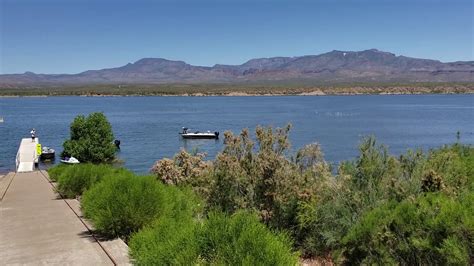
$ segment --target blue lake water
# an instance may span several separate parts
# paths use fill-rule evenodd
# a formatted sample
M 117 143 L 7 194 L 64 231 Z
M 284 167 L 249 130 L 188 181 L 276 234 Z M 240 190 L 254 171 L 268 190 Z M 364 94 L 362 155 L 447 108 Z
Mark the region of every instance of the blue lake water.
M 474 95 L 366 95 L 362 96 L 293 96 L 245 97 L 50 97 L 0 98 L 0 116 L 4 117 L 4 123 L 0 123 L 0 173 L 14 169 L 14 161 L 21 137 L 29 137 L 30 128 L 36 128 L 42 145 L 56 148 L 57 156 L 62 149 L 62 142 L 69 137 L 69 126 L 76 115 L 99 111 L 104 112 L 111 122 L 116 138 L 122 141 L 119 157 L 125 162 L 126 167 L 140 173 L 148 172 L 154 161 L 166 157 L 171 157 L 183 147 L 189 150 L 197 149 L 207 153 L 209 158 L 213 158 L 223 147 L 222 140 L 182 140 L 177 134 L 184 125 L 192 130 L 231 131 L 238 133 L 243 128 L 249 128 L 253 131 L 257 125 L 271 125 L 279 128 L 290 122 L 293 126 L 290 136 L 293 151 L 308 143 L 317 142 L 321 144 L 327 160 L 336 163 L 340 161 L 354 158 L 357 154 L 357 147 L 363 136 L 375 135 L 380 142 L 386 144 L 392 154 L 400 154 L 411 148 L 427 149 L 456 141 L 456 132 L 461 131 L 461 142 L 474 145 Z

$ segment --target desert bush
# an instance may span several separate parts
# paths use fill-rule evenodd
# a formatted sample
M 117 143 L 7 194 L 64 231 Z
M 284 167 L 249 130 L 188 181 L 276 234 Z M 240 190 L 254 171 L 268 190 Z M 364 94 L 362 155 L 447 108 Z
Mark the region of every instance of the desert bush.
M 199 256 L 200 251 L 199 242 L 199 224 L 189 216 L 178 219 L 167 217 L 162 217 L 156 220 L 153 225 L 145 228 L 134 234 L 129 243 L 131 257 L 136 265 L 195 265 Z
M 57 165 L 48 169 L 48 171 L 47 169 L 48 175 L 51 180 L 56 182 L 59 178 L 59 176 L 65 172 L 69 165 L 62 164 L 58 164 L 60 165 Z
M 203 260 L 213 265 L 296 265 L 298 261 L 298 254 L 293 252 L 290 238 L 284 234 L 280 233 L 273 233 L 263 224 L 259 222 L 259 218 L 255 215 L 244 211 L 239 211 L 231 216 L 218 212 L 211 212 L 207 220 L 203 226 L 200 238 L 201 256 Z
M 189 186 L 199 195 L 205 199 L 208 199 L 212 180 L 208 176 L 209 171 L 212 169 L 212 162 L 204 160 L 206 154 L 202 153 L 197 153 L 193 154 L 189 153 L 182 148 L 179 153 L 175 155 L 172 159 L 165 158 L 156 162 L 151 169 L 151 173 L 155 175 L 157 179 L 166 184 L 182 186 Z
M 202 154 L 191 155 L 183 150 L 172 159 L 164 159 L 157 162 L 152 169 L 153 174 L 167 184 L 184 184 L 191 185 L 194 191 L 204 198 L 207 203 L 207 209 L 218 209 L 228 213 L 232 213 L 240 209 L 250 209 L 258 212 L 264 222 L 278 228 L 285 228 L 296 227 L 296 209 L 300 201 L 308 200 L 316 193 L 318 188 L 317 184 L 331 176 L 329 164 L 325 162 L 319 145 L 311 144 L 298 151 L 294 159 L 290 158 L 288 152 L 290 145 L 288 138 L 291 126 L 276 129 L 256 127 L 256 143 L 251 139 L 249 132 L 246 128 L 237 137 L 230 132 L 224 132 L 224 149 L 213 162 L 204 162 Z
M 152 166 L 151 172 L 157 176 L 161 181 L 167 184 L 171 184 L 175 185 L 182 184 L 187 184 L 191 183 L 196 179 L 203 175 L 204 172 L 210 167 L 210 163 L 203 160 L 206 154 L 202 153 L 191 154 L 182 149 L 177 153 L 172 160 L 166 158 L 158 161 Z
M 290 146 L 288 136 L 291 126 L 280 129 L 257 127 L 256 132 L 256 144 L 250 139 L 248 130 L 243 130 L 238 137 L 229 132 L 225 133 L 224 150 L 219 154 L 214 162 L 211 176 L 213 185 L 208 202 L 211 207 L 216 207 L 225 212 L 231 213 L 241 209 L 251 209 L 257 211 L 264 222 L 277 228 L 290 228 L 296 226 L 296 207 L 302 201 L 307 201 L 317 193 L 318 182 L 324 182 L 330 175 L 330 167 L 324 160 L 318 145 L 312 144 L 298 152 L 294 161 L 289 158 L 288 150 Z M 253 150 L 256 145 L 257 150 Z
M 435 171 L 431 170 L 425 174 L 422 179 L 422 187 L 421 187 L 423 192 L 434 192 L 442 190 L 444 188 L 444 184 L 442 178 Z
M 347 263 L 354 264 L 389 264 L 418 265 L 467 265 L 472 262 L 474 249 L 473 245 L 474 239 L 474 193 L 470 192 L 457 199 L 438 192 L 422 195 L 413 201 L 407 200 L 400 202 L 389 202 L 366 213 L 344 238 L 341 258 Z
M 77 116 L 72 123 L 70 127 L 70 139 L 65 141 L 63 145 L 64 149 L 61 156 L 72 156 L 76 158 L 81 162 L 90 162 L 97 163 L 108 162 L 114 159 L 116 148 L 113 143 L 114 137 L 111 126 L 106 117 L 103 113 L 92 113 L 86 117 L 82 115 Z
M 190 215 L 198 206 L 195 198 L 190 190 L 184 190 L 174 187 L 168 187 L 156 181 L 154 177 L 150 176 L 138 176 L 128 173 L 120 173 L 115 175 L 106 177 L 100 182 L 84 193 L 81 204 L 85 216 L 91 220 L 98 232 L 107 237 L 121 237 L 127 240 L 131 234 L 150 224 L 160 216 L 177 217 Z
M 98 182 L 104 177 L 108 175 L 112 175 L 117 174 L 122 172 L 124 173 L 128 171 L 128 170 L 121 168 L 115 168 L 109 165 L 97 165 L 86 163 L 88 164 L 82 164 L 72 165 L 65 167 L 61 174 L 57 179 L 58 183 L 57 189 L 59 193 L 67 198 L 74 198 L 81 195 L 93 185 Z
M 298 260 L 298 254 L 293 252 L 290 238 L 284 234 L 271 232 L 264 224 L 260 223 L 257 216 L 243 211 L 239 211 L 230 217 L 222 212 L 210 212 L 208 219 L 202 220 L 193 219 L 189 216 L 178 219 L 166 217 L 160 217 L 150 226 L 133 235 L 130 241 L 131 255 L 137 265 L 260 265 L 296 265 Z
M 337 176 L 330 178 L 325 182 L 317 182 L 319 187 L 318 194 L 309 201 L 305 201 L 300 204 L 297 215 L 298 219 L 298 242 L 305 256 L 325 256 L 333 250 L 341 247 L 341 240 L 364 212 L 391 198 L 398 198 L 403 190 L 400 181 L 400 165 L 395 158 L 389 156 L 386 146 L 377 144 L 375 138 L 369 137 L 363 140 L 359 148 L 359 156 L 353 161 L 342 162 L 339 167 Z
M 410 214 L 409 204 L 422 204 L 422 198 L 435 194 L 455 202 L 440 207 L 433 203 L 433 208 L 456 208 L 460 195 L 466 195 L 474 190 L 474 147 L 458 144 L 432 150 L 427 153 L 410 150 L 397 157 L 389 155 L 387 147 L 377 143 L 374 137 L 364 138 L 360 145 L 358 157 L 353 160 L 340 163 L 336 176 L 332 174 L 330 165 L 325 162 L 319 144 L 310 144 L 297 151 L 294 155 L 290 154 L 288 137 L 290 126 L 280 129 L 257 127 L 255 142 L 245 128 L 238 136 L 228 132 L 224 132 L 224 148 L 208 166 L 204 172 L 182 171 L 182 165 L 191 165 L 186 169 L 198 169 L 202 159 L 183 154 L 179 157 L 200 163 L 183 163 L 175 159 L 161 161 L 158 177 L 170 180 L 169 184 L 188 184 L 205 199 L 207 211 L 217 210 L 229 215 L 245 210 L 257 213 L 261 221 L 272 229 L 282 229 L 287 231 L 304 256 L 310 257 L 331 255 L 342 263 L 345 257 L 349 263 L 397 263 L 420 262 L 449 263 L 462 262 L 466 253 L 472 259 L 472 244 L 465 250 L 466 241 L 457 237 L 437 238 L 440 244 L 426 250 L 414 249 L 421 252 L 416 255 L 390 250 L 396 241 L 402 251 L 402 235 L 391 242 L 375 241 L 366 237 L 364 241 L 371 241 L 378 244 L 358 250 L 354 239 L 347 237 L 363 224 L 372 215 L 386 219 L 395 219 L 390 212 L 406 210 Z M 423 225 L 426 217 L 436 217 L 427 210 L 424 215 L 412 213 L 413 223 L 422 226 L 416 234 L 434 234 L 438 229 Z M 425 259 L 433 254 L 443 257 L 438 260 Z M 403 221 L 402 227 L 407 226 L 406 230 L 411 230 L 409 221 Z M 463 231 L 465 235 L 472 235 L 471 226 Z M 409 256 L 405 262 L 396 256 Z M 370 254 L 377 254 L 381 259 L 375 260 Z M 406 244 L 408 250 L 419 246 Z M 428 238 L 420 238 L 420 246 Z M 391 228 L 392 223 L 382 225 Z M 364 252 L 371 248 L 368 255 Z M 169 173 L 162 169 L 170 169 Z
M 469 169 L 461 159 L 468 158 L 470 153 L 468 148 L 455 148 L 456 145 L 431 151 L 428 155 L 418 151 L 409 151 L 398 158 L 388 155 L 387 149 L 382 145 L 378 145 L 373 137 L 363 139 L 361 144 L 358 157 L 351 161 L 342 162 L 339 167 L 337 175 L 328 182 L 317 184 L 321 187 L 317 196 L 313 197 L 310 202 L 303 202 L 299 205 L 298 214 L 298 227 L 297 242 L 306 256 L 325 256 L 333 250 L 339 250 L 343 245 L 342 240 L 355 224 L 357 224 L 362 216 L 373 209 L 390 202 L 399 202 L 416 198 L 425 192 L 445 190 L 443 177 L 432 169 L 444 174 L 447 172 L 459 178 L 458 183 L 470 175 L 464 170 Z M 461 187 L 466 187 L 466 182 L 462 181 Z M 461 156 L 457 150 L 461 151 L 466 156 Z M 468 159 L 463 159 L 468 164 Z M 451 171 L 454 167 L 457 170 Z
M 360 207 L 362 203 L 360 192 L 356 193 L 351 188 L 353 182 L 350 176 L 339 176 L 322 187 L 319 194 L 310 201 L 301 203 L 298 209 L 298 225 L 297 242 L 304 255 L 308 257 L 317 256 L 327 256 L 333 250 L 339 247 L 342 239 L 350 228 L 357 220 L 362 211 Z
M 455 194 L 468 187 L 474 183 L 474 173 L 473 169 L 474 161 L 474 148 L 458 144 L 443 147 L 429 152 L 424 174 L 425 176 L 435 172 L 440 183 L 441 181 L 447 193 Z

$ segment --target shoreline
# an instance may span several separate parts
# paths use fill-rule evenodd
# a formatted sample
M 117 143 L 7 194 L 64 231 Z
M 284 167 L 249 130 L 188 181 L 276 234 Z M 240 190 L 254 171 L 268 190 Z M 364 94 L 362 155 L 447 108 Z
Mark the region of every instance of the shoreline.
M 172 96 L 192 97 L 217 96 L 227 97 L 242 96 L 316 96 L 339 95 L 343 96 L 350 95 L 408 95 L 431 94 L 474 94 L 474 83 L 385 83 L 335 84 L 331 85 L 311 84 L 277 84 L 233 84 L 160 84 L 156 85 L 152 84 L 137 84 L 79 85 L 74 86 L 70 85 L 58 86 L 0 86 L 0 98 L 17 97 L 73 96 L 90 97 L 119 96 L 129 97 L 136 96 L 161 96 L 165 97 Z
M 450 95 L 463 94 L 467 95 L 474 94 L 474 90 L 468 90 L 466 91 L 411 91 L 413 92 L 395 91 L 365 92 L 366 91 L 356 92 L 334 92 L 314 91 L 295 93 L 254 93 L 240 92 L 218 93 L 203 93 L 199 92 L 195 93 L 177 93 L 173 94 L 167 93 L 135 93 L 137 94 L 129 93 L 124 94 L 110 93 L 65 93 L 43 94 L 30 94 L 26 95 L 20 94 L 16 94 L 0 95 L 0 98 L 35 98 L 58 97 L 70 96 L 75 97 L 151 97 L 227 97 L 261 97 L 296 96 L 353 96 L 370 95 L 374 96 L 381 95 L 379 96 L 390 95 Z

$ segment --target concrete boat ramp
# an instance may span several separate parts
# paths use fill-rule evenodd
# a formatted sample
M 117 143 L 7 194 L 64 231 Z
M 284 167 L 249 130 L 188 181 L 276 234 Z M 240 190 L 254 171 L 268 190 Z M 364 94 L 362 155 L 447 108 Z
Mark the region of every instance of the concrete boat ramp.
M 82 218 L 78 201 L 74 199 L 63 199 L 55 192 L 54 185 L 49 179 L 46 172 L 32 169 L 31 171 L 10 173 L 0 178 L 0 265 L 126 265 L 130 263 L 128 256 L 128 248 L 124 242 L 119 239 L 108 241 L 98 241 L 91 232 L 91 225 Z M 23 150 L 26 154 L 30 154 L 31 148 Z M 36 148 L 36 144 L 30 146 Z

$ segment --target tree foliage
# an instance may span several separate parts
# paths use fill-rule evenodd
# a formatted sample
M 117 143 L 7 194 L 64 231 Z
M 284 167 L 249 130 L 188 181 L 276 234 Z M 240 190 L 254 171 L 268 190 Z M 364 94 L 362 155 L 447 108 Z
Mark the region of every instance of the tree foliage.
M 111 125 L 103 113 L 92 113 L 86 117 L 82 115 L 77 116 L 72 123 L 70 127 L 70 139 L 64 142 L 62 156 L 72 156 L 76 158 L 81 162 L 89 162 L 96 163 L 109 162 L 114 159 L 116 148 L 113 143 L 114 137 Z

